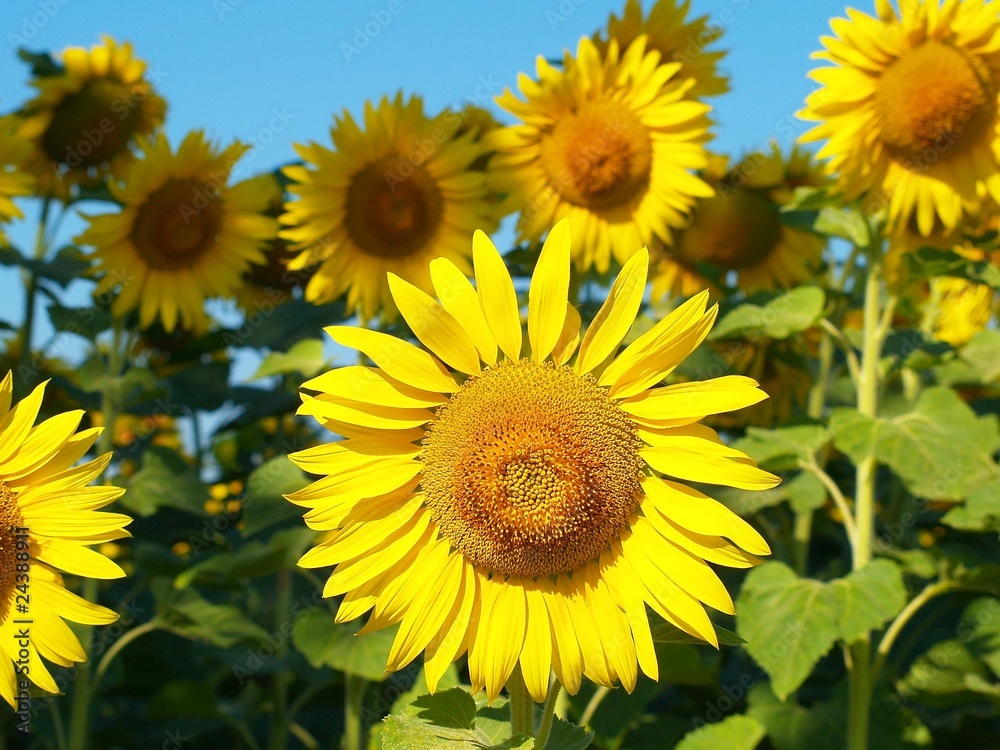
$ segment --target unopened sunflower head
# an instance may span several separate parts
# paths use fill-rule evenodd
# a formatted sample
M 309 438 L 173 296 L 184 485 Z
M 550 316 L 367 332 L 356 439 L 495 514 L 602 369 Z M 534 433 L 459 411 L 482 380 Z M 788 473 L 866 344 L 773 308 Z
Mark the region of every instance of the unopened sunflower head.
M 649 49 L 661 52 L 663 62 L 681 63 L 680 77 L 690 77 L 695 81 L 692 96 L 711 96 L 726 93 L 729 89 L 727 77 L 718 71 L 717 66 L 727 52 L 711 48 L 722 35 L 724 29 L 719 25 L 712 26 L 707 15 L 688 20 L 691 0 L 659 0 L 651 8 L 648 15 L 644 15 L 639 0 L 627 0 L 621 18 L 612 13 L 605 31 L 594 35 L 594 41 L 602 52 L 606 50 L 611 40 L 615 40 L 621 49 L 626 49 L 639 35 L 647 35 Z
M 111 311 L 120 316 L 138 307 L 140 327 L 146 328 L 158 319 L 169 334 L 177 326 L 202 332 L 209 323 L 203 308 L 206 297 L 230 297 L 241 284 L 241 275 L 253 263 L 264 262 L 263 246 L 278 230 L 278 221 L 265 215 L 270 192 L 258 179 L 230 184 L 230 172 L 247 147 L 236 143 L 221 151 L 208 142 L 201 131 L 191 131 L 175 152 L 162 132 L 153 141 L 140 140 L 141 157 L 131 162 L 122 182 L 112 184 L 112 193 L 123 206 L 118 213 L 86 217 L 90 225 L 75 241 L 96 247 L 99 294 L 119 290 Z
M 26 649 L 29 668 L 20 673 L 42 689 L 55 694 L 60 691 L 45 662 L 67 667 L 86 660 L 86 653 L 64 620 L 91 625 L 109 624 L 117 619 L 117 614 L 67 591 L 61 573 L 104 579 L 124 577 L 121 567 L 90 547 L 130 536 L 124 528 L 132 519 L 122 514 L 98 511 L 121 496 L 125 490 L 112 486 L 89 486 L 110 462 L 111 453 L 77 465 L 95 443 L 100 429 L 77 430 L 84 411 L 78 410 L 60 414 L 35 425 L 45 388 L 42 384 L 17 405 L 12 405 L 13 378 L 9 372 L 0 383 L 0 636 L 7 645 L 0 661 L 0 693 L 11 706 L 16 706 L 15 660 Z M 30 639 L 17 638 L 29 620 Z
M 737 287 L 748 292 L 792 287 L 811 279 L 819 267 L 825 243 L 822 237 L 812 232 L 790 226 L 782 221 L 781 207 L 790 200 L 796 187 L 822 185 L 825 181 L 819 169 L 804 152 L 794 147 L 788 156 L 783 155 L 775 143 L 768 150 L 752 153 L 731 168 L 713 162 L 703 176 L 715 190 L 714 195 L 700 199 L 693 210 L 690 222 L 678 235 L 672 247 L 664 249 L 654 280 L 654 291 L 688 293 L 700 264 L 707 264 L 724 274 L 733 273 Z
M 424 651 L 426 683 L 433 691 L 447 666 L 467 652 L 472 684 L 495 699 L 518 662 L 532 697 L 544 700 L 551 671 L 572 694 L 584 678 L 634 689 L 638 668 L 655 680 L 658 668 L 645 607 L 687 632 L 717 646 L 717 637 L 704 606 L 732 614 L 732 599 L 708 563 L 746 569 L 770 549 L 754 528 L 686 482 L 764 489 L 779 481 L 697 422 L 710 414 L 750 406 L 767 397 L 750 378 L 735 377 L 656 387 L 706 337 L 717 315 L 704 294 L 696 295 L 618 352 L 642 304 L 649 262 L 645 249 L 628 258 L 594 321 L 584 332 L 576 309 L 567 300 L 571 261 L 569 223 L 563 220 L 548 234 L 529 288 L 525 338 L 514 285 L 498 251 L 481 231 L 473 239 L 475 287 L 451 261 L 436 258 L 429 268 L 436 299 L 395 275 L 388 278 L 399 311 L 425 349 L 385 333 L 348 326 L 326 329 L 337 343 L 364 353 L 375 365 L 337 368 L 305 383 L 301 411 L 346 439 L 294 453 L 291 460 L 322 479 L 287 498 L 306 509 L 305 523 L 326 536 L 299 561 L 306 568 L 335 566 L 323 590 L 326 596 L 344 595 L 337 617 L 342 622 L 370 613 L 364 632 L 399 623 L 387 667 L 397 671 Z
M 133 56 L 131 43 L 119 44 L 110 37 L 104 37 L 103 42 L 89 49 L 69 47 L 57 56 L 63 68 L 58 74 L 35 77 L 31 83 L 40 93 L 24 106 L 20 135 L 32 141 L 34 149 L 25 167 L 36 176 L 41 193 L 66 197 L 74 184 L 97 184 L 109 175 L 120 177 L 131 158 L 136 139 L 151 133 L 163 123 L 167 103 L 155 92 L 146 72 L 146 64 Z
M 519 86 L 524 102 L 508 90 L 496 102 L 522 122 L 489 133 L 485 141 L 496 152 L 489 164 L 488 176 L 491 187 L 504 198 L 508 211 L 519 210 L 518 239 L 536 243 L 557 220 L 568 218 L 572 227 L 574 263 L 581 272 L 593 267 L 602 274 L 609 269 L 612 258 L 624 264 L 637 248 L 652 243 L 656 237 L 669 243 L 672 230 L 683 225 L 696 198 L 712 195 L 712 189 L 691 171 L 706 167 L 707 153 L 703 145 L 709 138 L 708 106 L 690 98 L 694 80 L 679 75 L 681 64 L 663 61 L 659 52 L 648 49 L 645 35 L 623 48 L 613 39 L 602 54 L 589 38 L 581 39 L 576 56 L 567 51 L 561 70 L 538 57 L 536 81 L 522 74 Z
M 991 0 L 918 0 L 901 4 L 899 13 L 885 0 L 878 0 L 878 18 L 848 8 L 848 19 L 836 18 L 830 24 L 836 36 L 823 37 L 825 49 L 813 56 L 834 64 L 811 72 L 821 88 L 809 96 L 800 117 L 821 123 L 803 136 L 803 141 L 826 141 L 817 155 L 828 158 L 827 170 L 837 176 L 837 186 L 849 199 L 864 195 L 866 210 L 886 209 L 891 228 L 903 228 L 913 215 L 920 235 L 929 236 L 938 222 L 949 232 L 960 224 L 967 206 L 977 200 L 977 187 L 982 186 L 994 201 L 1000 200 L 1000 54 L 1000 14 Z
M 397 312 L 386 282 L 386 272 L 392 272 L 426 290 L 430 290 L 429 261 L 443 256 L 470 273 L 466 236 L 479 226 L 496 227 L 495 210 L 488 197 L 483 173 L 472 167 L 483 152 L 476 129 L 472 128 L 455 138 L 460 115 L 448 110 L 434 117 L 425 116 L 422 99 L 416 96 L 404 101 L 401 93 L 392 100 L 384 98 L 377 106 L 367 102 L 361 125 L 346 111 L 331 129 L 334 150 L 315 143 L 295 145 L 307 165 L 286 167 L 285 172 L 294 182 L 288 189 L 297 199 L 290 201 L 281 222 L 289 226 L 281 234 L 301 252 L 289 266 L 293 270 L 317 267 L 306 288 L 306 299 L 316 303 L 331 302 L 346 292 L 347 309 L 371 320 L 381 311 L 391 320 Z

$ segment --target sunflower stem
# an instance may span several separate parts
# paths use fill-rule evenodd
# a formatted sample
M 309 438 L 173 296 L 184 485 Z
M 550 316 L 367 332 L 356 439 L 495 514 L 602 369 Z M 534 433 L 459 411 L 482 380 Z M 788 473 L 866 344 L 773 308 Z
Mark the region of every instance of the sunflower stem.
M 21 334 L 20 351 L 18 357 L 18 375 L 22 377 L 31 370 L 28 364 L 31 358 L 31 351 L 38 284 L 38 277 L 34 271 L 26 270 L 24 321 Z M 43 200 L 36 233 L 35 247 L 33 253 L 33 260 L 40 261 L 45 257 L 48 248 L 47 233 L 48 219 L 52 201 L 51 196 L 46 196 Z M 35 378 L 25 378 L 24 386 L 27 391 L 34 385 Z
M 106 651 L 96 669 L 91 687 L 95 692 L 108 668 L 116 656 L 130 643 L 145 634 L 159 628 L 159 622 L 154 619 L 132 629 L 117 639 L 113 645 Z
M 882 289 L 881 258 L 882 242 L 879 238 L 870 246 L 864 296 L 864 316 L 860 380 L 857 395 L 857 408 L 862 415 L 874 419 L 877 413 L 879 386 L 879 367 L 883 345 L 891 320 L 891 305 L 887 305 L 885 310 L 880 309 L 880 298 Z M 874 676 L 871 661 L 871 634 L 866 632 L 849 646 L 850 657 L 849 674 L 849 705 L 847 743 L 848 750 L 867 750 L 869 741 L 870 708 Z M 875 486 L 877 463 L 874 455 L 868 455 L 860 461 L 856 468 L 855 518 L 856 536 L 853 552 L 853 570 L 860 570 L 871 561 L 874 524 Z
M 585 708 L 579 722 L 579 727 L 586 728 L 600 704 L 610 692 L 610 688 L 603 686 L 598 687 Z
M 543 710 L 543 713 L 535 741 L 534 750 L 545 750 L 552 728 L 555 712 L 561 691 L 562 686 L 557 680 L 553 680 L 550 684 Z
M 285 671 L 279 671 L 274 674 L 272 687 L 274 704 L 271 728 L 270 749 L 275 750 L 285 750 L 287 745 L 289 714 L 288 709 L 288 680 L 289 674 Z M 278 573 L 275 613 L 275 626 L 281 630 L 291 621 L 292 587 L 291 571 L 283 570 Z M 287 655 L 287 639 L 284 639 L 276 652 L 279 659 Z
M 363 722 L 363 702 L 368 683 L 363 677 L 347 674 L 345 678 L 345 728 L 342 743 L 342 750 L 364 750 L 367 746 Z
M 519 664 L 515 664 L 513 671 L 506 684 L 508 693 L 511 716 L 512 735 L 520 735 L 535 738 L 535 703 L 529 693 Z

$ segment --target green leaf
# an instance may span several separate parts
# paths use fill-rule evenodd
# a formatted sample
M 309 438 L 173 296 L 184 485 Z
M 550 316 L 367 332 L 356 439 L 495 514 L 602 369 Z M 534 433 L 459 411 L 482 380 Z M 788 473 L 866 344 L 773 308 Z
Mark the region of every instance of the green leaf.
M 655 618 L 660 621 L 651 621 L 651 632 L 654 643 L 684 644 L 705 645 L 705 641 L 689 634 L 668 622 Z M 733 646 L 739 646 L 747 643 L 739 635 L 713 623 L 720 645 Z
M 864 632 L 881 627 L 901 610 L 906 600 L 906 591 L 899 568 L 890 560 L 880 559 L 844 578 L 825 583 L 816 580 L 799 578 L 792 569 L 780 562 L 767 562 L 749 573 L 741 590 L 736 608 L 738 633 L 748 641 L 747 650 L 772 678 L 772 688 L 781 699 L 799 687 L 819 660 L 838 641 L 850 643 Z
M 767 733 L 764 726 L 751 716 L 741 715 L 732 715 L 719 722 L 703 726 L 686 735 L 674 750 L 717 750 L 722 747 L 728 750 L 754 750 Z
M 490 708 L 479 704 L 461 687 L 438 692 L 434 695 L 422 695 L 403 708 L 401 712 L 390 716 L 386 720 L 381 734 L 382 750 L 530 750 L 535 744 L 531 738 L 521 736 L 511 737 L 509 717 L 506 701 L 501 699 Z M 557 718 L 554 724 L 549 747 L 570 750 L 581 750 L 589 744 L 592 735 Z M 581 735 L 587 738 L 581 745 Z
M 812 211 L 822 209 L 836 200 L 828 194 L 826 187 L 800 186 L 794 189 L 791 199 L 781 207 L 781 212 Z
M 893 330 L 888 336 L 883 346 L 883 354 L 896 357 L 896 368 L 906 367 L 917 370 L 925 370 L 941 364 L 944 358 L 952 353 L 953 349 L 949 344 L 930 338 L 922 330 L 902 328 Z
M 152 586 L 157 608 L 155 617 L 165 629 L 189 639 L 200 641 L 219 648 L 227 648 L 241 642 L 251 642 L 256 643 L 266 641 L 268 633 L 261 627 L 250 621 L 239 608 L 231 604 L 214 604 L 205 599 L 193 589 L 176 590 L 165 579 L 157 579 Z
M 745 436 L 734 443 L 733 447 L 745 452 L 763 468 L 774 471 L 788 470 L 797 468 L 801 460 L 809 461 L 831 439 L 831 432 L 819 424 L 810 424 L 769 429 L 748 426 Z
M 198 478 L 196 469 L 190 465 L 176 451 L 160 446 L 151 446 L 143 453 L 142 466 L 127 482 L 127 490 L 118 503 L 133 513 L 145 517 L 152 515 L 161 507 L 170 507 L 200 516 L 205 516 L 204 503 L 209 496 L 207 487 Z
M 986 665 L 975 656 L 961 639 L 953 639 L 939 642 L 915 660 L 906 676 L 900 681 L 898 687 L 905 699 L 917 701 L 926 705 L 944 708 L 957 706 L 984 698 L 993 702 L 995 709 L 1000 707 L 1000 688 L 993 684 L 990 672 Z
M 938 369 L 939 378 L 943 383 L 982 384 L 996 383 L 1000 378 L 1000 331 L 991 329 L 976 333 L 971 340 L 958 350 L 958 359 Z
M 41 78 L 62 75 L 66 72 L 64 66 L 54 60 L 48 52 L 32 52 L 20 46 L 17 51 L 18 58 L 26 63 L 30 66 L 30 72 L 32 77 Z
M 711 488 L 711 495 L 743 518 L 750 517 L 767 507 L 772 507 L 787 500 L 796 510 L 816 509 L 824 504 L 827 496 L 826 489 L 815 475 L 805 472 L 801 472 L 771 489 L 760 491 L 751 491 L 726 487 Z
M 855 210 L 828 206 L 824 206 L 820 210 L 813 227 L 815 231 L 822 234 L 840 237 L 850 242 L 858 248 L 865 248 L 872 242 L 868 225 L 864 217 L 860 212 Z
M 962 504 L 949 511 L 942 519 L 943 523 L 950 525 L 954 528 L 972 531 L 1000 531 L 1000 476 L 992 480 L 968 496 Z
M 354 635 L 360 626 L 356 623 L 336 624 L 332 613 L 325 607 L 316 607 L 302 612 L 295 620 L 292 639 L 296 649 L 300 651 L 314 668 L 326 666 L 373 681 L 381 681 L 389 677 L 385 670 L 391 645 L 395 635 L 395 628 L 390 628 L 359 636 Z
M 314 532 L 307 528 L 296 528 L 277 532 L 271 536 L 267 543 L 253 541 L 235 551 L 216 554 L 188 568 L 174 579 L 175 588 L 182 589 L 195 584 L 211 586 L 243 586 L 250 579 L 292 569 L 314 537 Z
M 553 720 L 552 728 L 546 748 L 568 750 L 583 750 L 591 745 L 593 740 L 593 733 L 583 728 L 555 716 Z
M 755 719 L 766 728 L 767 735 L 776 750 L 842 750 L 845 746 L 845 713 L 842 707 L 830 701 L 807 709 L 794 701 L 784 702 L 775 696 L 769 684 L 758 684 L 749 691 L 747 715 Z
M 945 250 L 929 247 L 923 247 L 915 252 L 909 252 L 904 254 L 911 275 L 916 279 L 925 279 L 940 276 L 952 276 L 987 285 L 993 288 L 1000 288 L 1000 268 L 987 260 L 972 260 L 952 250 Z
M 710 335 L 710 340 L 720 340 L 749 335 L 762 335 L 774 339 L 784 339 L 795 333 L 806 330 L 813 326 L 823 313 L 825 298 L 823 290 L 818 287 L 805 287 L 798 287 L 771 299 L 762 305 L 747 302 L 728 312 L 716 325 Z
M 1000 678 L 1000 615 L 1000 604 L 995 597 L 980 597 L 969 604 L 963 613 L 957 631 L 965 639 L 969 651 L 987 665 L 996 677 Z
M 287 352 L 277 351 L 269 353 L 253 376 L 251 380 L 289 373 L 300 373 L 307 378 L 311 377 L 319 371 L 324 365 L 323 352 L 323 342 L 319 339 L 304 339 L 294 344 Z
M 991 425 L 978 419 L 975 413 L 950 388 L 934 387 L 923 391 L 911 410 L 897 416 L 883 416 L 873 420 L 852 409 L 834 409 L 830 419 L 830 427 L 834 434 L 834 445 L 849 456 L 855 465 L 871 454 L 892 469 L 915 495 L 932 500 L 959 500 L 1000 473 L 990 454 L 996 443 L 996 435 L 990 435 Z
M 242 505 L 243 535 L 249 537 L 263 530 L 292 519 L 301 520 L 303 509 L 287 501 L 283 496 L 301 489 L 309 483 L 308 476 L 285 456 L 279 456 L 265 462 L 254 470 L 249 476 L 246 483 L 246 496 Z

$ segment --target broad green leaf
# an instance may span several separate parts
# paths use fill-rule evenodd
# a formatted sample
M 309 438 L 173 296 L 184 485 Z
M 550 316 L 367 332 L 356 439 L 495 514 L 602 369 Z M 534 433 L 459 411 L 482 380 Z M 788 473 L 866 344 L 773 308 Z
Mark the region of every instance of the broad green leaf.
M 834 434 L 834 445 L 849 456 L 854 463 L 859 463 L 865 456 L 873 454 L 880 462 L 889 466 L 915 495 L 928 499 L 957 501 L 1000 474 L 1000 470 L 990 455 L 996 443 L 995 424 L 980 419 L 950 388 L 934 387 L 923 391 L 911 411 L 894 416 L 883 416 L 873 420 L 852 409 L 834 409 L 830 419 L 830 427 Z
M 381 733 L 382 750 L 530 750 L 535 744 L 531 738 L 521 736 L 511 737 L 509 715 L 505 700 L 501 699 L 491 707 L 481 705 L 463 688 L 454 688 L 429 695 L 421 695 L 397 713 L 387 717 Z M 574 741 L 573 735 L 567 735 L 563 744 L 550 743 L 549 747 L 581 749 L 587 746 Z M 553 726 L 553 738 L 557 729 Z M 585 731 L 574 727 L 579 732 Z
M 820 424 L 810 424 L 769 429 L 748 426 L 745 436 L 734 443 L 733 447 L 745 452 L 763 468 L 773 471 L 787 470 L 797 468 L 800 460 L 811 460 L 815 455 L 831 438 L 831 433 Z
M 722 340 L 750 334 L 766 336 L 773 339 L 783 339 L 812 327 L 822 315 L 825 303 L 824 291 L 818 287 L 798 287 L 771 299 L 762 305 L 747 302 L 730 311 L 716 324 L 709 338 L 713 340 Z
M 872 242 L 869 227 L 863 215 L 857 210 L 825 206 L 820 209 L 812 228 L 818 233 L 839 237 L 848 241 L 859 248 L 865 248 Z
M 941 520 L 954 528 L 972 531 L 995 531 L 1000 530 L 1000 477 L 997 477 L 968 496 L 962 504 L 952 509 Z
M 896 368 L 906 367 L 917 370 L 925 370 L 941 364 L 945 357 L 951 356 L 954 350 L 949 344 L 928 337 L 922 330 L 904 328 L 893 330 L 888 336 L 883 346 L 883 355 L 896 357 Z
M 294 645 L 314 668 L 326 666 L 373 681 L 382 681 L 389 676 L 385 671 L 390 648 L 395 636 L 395 627 L 360 636 L 354 635 L 360 627 L 359 623 L 336 624 L 332 612 L 323 605 L 302 611 L 295 620 L 292 638 Z
M 754 686 L 749 692 L 747 714 L 766 728 L 767 735 L 776 750 L 842 750 L 845 746 L 845 710 L 834 702 L 827 702 L 807 708 L 792 700 L 784 702 L 774 695 L 771 686 L 765 683 Z
M 963 638 L 967 638 L 967 646 L 970 652 L 986 664 L 990 669 L 995 677 L 1000 678 L 1000 602 L 994 597 L 980 597 L 969 604 L 963 613 L 957 631 Z
M 552 728 L 546 748 L 568 750 L 583 750 L 592 744 L 594 734 L 585 729 L 556 716 L 553 721 Z
M 765 508 L 777 505 L 787 500 L 795 510 L 815 509 L 824 505 L 827 495 L 826 490 L 817 477 L 807 472 L 801 472 L 773 488 L 762 491 L 751 491 L 726 487 L 711 488 L 710 494 L 743 518 L 750 517 Z
M 937 643 L 915 661 L 898 686 L 901 693 L 907 700 L 914 700 L 926 705 L 944 708 L 965 704 L 978 699 L 986 699 L 992 701 L 995 709 L 1000 708 L 1000 687 L 996 687 L 988 667 L 974 655 L 961 639 L 952 639 Z
M 924 247 L 914 252 L 906 252 L 904 256 L 914 279 L 923 279 L 941 276 L 952 276 L 987 285 L 996 288 L 1000 288 L 1000 268 L 987 260 L 973 260 L 953 251 L 929 247 Z
M 269 353 L 250 380 L 290 373 L 299 373 L 308 378 L 320 371 L 324 364 L 322 339 L 304 339 L 292 345 L 287 352 L 275 351 Z
M 790 200 L 781 207 L 782 213 L 801 211 L 817 210 L 840 201 L 830 195 L 825 187 L 799 186 L 794 189 Z
M 889 560 L 879 559 L 844 578 L 827 583 L 798 577 L 789 567 L 779 562 L 767 562 L 749 573 L 741 590 L 736 607 L 738 633 L 748 641 L 747 650 L 771 677 L 774 693 L 783 698 L 799 687 L 819 660 L 837 641 L 852 642 L 863 632 L 881 627 L 905 605 L 906 593 L 899 568 Z
M 301 489 L 309 483 L 308 476 L 285 456 L 279 456 L 263 463 L 250 474 L 246 483 L 246 496 L 242 504 L 243 536 L 250 537 L 262 530 L 292 519 L 300 520 L 303 512 L 302 508 L 287 501 L 283 496 Z
M 651 620 L 651 632 L 654 643 L 706 645 L 704 641 L 691 635 L 667 622 L 657 618 Z M 747 643 L 739 635 L 713 623 L 720 645 L 737 646 Z
M 77 247 L 70 244 L 59 249 L 55 255 L 49 260 L 40 260 L 24 257 L 11 247 L 0 247 L 0 265 L 6 266 L 17 265 L 30 271 L 39 279 L 48 279 L 64 289 L 72 280 L 84 276 L 91 264 L 91 260 Z
M 219 553 L 191 566 L 175 578 L 174 585 L 180 589 L 195 584 L 210 586 L 242 586 L 250 579 L 292 569 L 314 537 L 314 532 L 303 527 L 278 532 L 272 535 L 266 544 L 258 541 L 251 542 L 234 551 Z
M 209 498 L 208 489 L 200 480 L 195 469 L 173 450 L 159 446 L 151 446 L 144 452 L 142 466 L 126 483 L 127 491 L 118 502 L 128 511 L 143 517 L 151 516 L 161 507 L 170 507 L 200 516 L 205 516 L 204 503 Z
M 991 329 L 979 332 L 967 343 L 958 350 L 958 356 L 935 370 L 938 378 L 943 385 L 984 385 L 997 382 L 1000 378 L 1000 331 Z
M 260 626 L 252 622 L 239 608 L 232 604 L 216 604 L 208 601 L 193 589 L 177 590 L 170 585 L 169 581 L 159 579 L 153 582 L 152 588 L 157 608 L 155 618 L 163 628 L 189 639 L 201 641 L 220 648 L 227 648 L 241 642 L 261 642 L 267 639 L 268 633 Z
M 767 733 L 764 726 L 751 716 L 741 715 L 732 715 L 719 722 L 703 726 L 689 733 L 676 746 L 675 750 L 718 750 L 723 747 L 727 750 L 754 750 Z

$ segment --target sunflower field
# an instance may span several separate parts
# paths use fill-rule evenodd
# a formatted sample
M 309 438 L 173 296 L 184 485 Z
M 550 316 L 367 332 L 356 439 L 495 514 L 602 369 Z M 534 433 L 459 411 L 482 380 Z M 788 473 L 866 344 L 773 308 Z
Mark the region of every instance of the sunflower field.
M 1000 748 L 1000 1 L 990 0 L 867 0 L 814 31 L 810 91 L 793 114 L 795 136 L 729 155 L 717 146 L 716 104 L 731 90 L 725 15 L 747 10 L 736 0 L 717 23 L 696 0 L 618 1 L 582 39 L 558 31 L 583 0 L 551 4 L 552 46 L 479 101 L 436 109 L 417 91 L 372 91 L 361 109 L 326 99 L 333 122 L 316 123 L 285 164 L 257 162 L 259 143 L 219 140 L 209 128 L 167 132 L 172 86 L 129 40 L 108 35 L 52 50 L 30 40 L 72 0 L 51 0 L 10 24 L 8 52 L 32 94 L 19 102 L 0 88 L 0 258 L 3 286 L 0 362 L 0 749 L 485 750 L 877 750 Z M 321 54 L 360 55 L 388 25 L 407 26 L 403 0 L 389 0 Z M 252 12 L 238 0 L 215 0 L 215 14 Z

